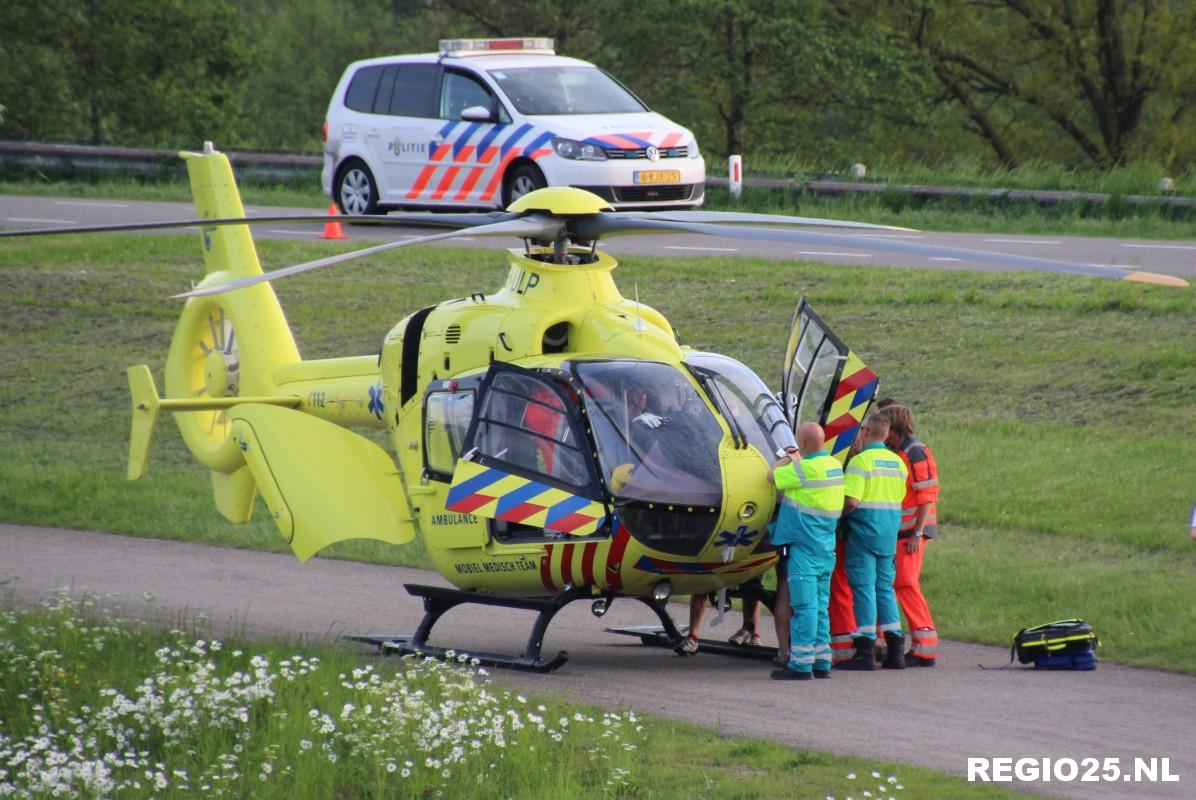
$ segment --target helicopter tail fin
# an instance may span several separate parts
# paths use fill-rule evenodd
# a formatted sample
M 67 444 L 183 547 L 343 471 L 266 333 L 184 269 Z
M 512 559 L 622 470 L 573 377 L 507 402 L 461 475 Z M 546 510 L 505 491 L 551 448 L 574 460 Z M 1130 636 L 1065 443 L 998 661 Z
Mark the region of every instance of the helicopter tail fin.
M 180 156 L 186 161 L 192 193 L 197 214 L 200 219 L 237 218 L 246 216 L 228 157 L 215 150 L 211 142 L 205 142 L 202 153 L 181 152 Z M 248 225 L 209 226 L 202 229 L 206 273 L 225 272 L 232 278 L 248 277 L 262 274 Z
M 127 374 L 132 400 L 132 425 L 127 476 L 128 480 L 137 480 L 144 476 L 151 444 L 160 408 L 160 399 L 151 373 L 147 365 L 139 365 L 127 368 Z

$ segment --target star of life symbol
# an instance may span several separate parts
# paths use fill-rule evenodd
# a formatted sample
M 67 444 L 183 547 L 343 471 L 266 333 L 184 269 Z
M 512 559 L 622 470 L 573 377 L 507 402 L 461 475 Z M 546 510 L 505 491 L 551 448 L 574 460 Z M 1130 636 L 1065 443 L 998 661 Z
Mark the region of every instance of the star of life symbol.
M 379 383 L 369 387 L 368 391 L 370 400 L 368 406 L 368 411 L 381 420 L 383 417 L 382 385 Z
M 716 546 L 729 549 L 739 547 L 748 546 L 752 544 L 758 532 L 756 531 L 749 531 L 747 525 L 739 525 L 735 532 L 729 531 L 724 531 L 719 534 L 715 544 Z
M 645 151 L 646 158 L 650 161 L 658 161 L 660 157 L 659 149 L 655 146 L 649 145 Z

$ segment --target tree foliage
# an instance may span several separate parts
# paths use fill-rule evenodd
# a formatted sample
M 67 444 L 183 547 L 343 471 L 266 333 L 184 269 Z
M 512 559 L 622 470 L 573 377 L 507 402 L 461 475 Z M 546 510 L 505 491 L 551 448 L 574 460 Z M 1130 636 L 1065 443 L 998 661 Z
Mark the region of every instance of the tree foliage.
M 612 73 L 659 111 L 695 130 L 706 154 L 716 161 L 733 152 L 836 167 L 852 162 L 950 161 L 968 157 L 1013 166 L 1033 160 L 1099 168 L 1137 159 L 1180 170 L 1196 165 L 1196 6 L 1189 0 L 592 0 L 216 0 L 202 5 L 175 0 L 21 0 L 0 4 L 0 138 L 193 147 L 206 138 L 230 147 L 316 152 L 329 96 L 348 62 L 390 53 L 434 51 L 438 38 L 499 35 L 552 36 L 560 52 L 593 61 Z
M 39 2 L 0 4 L 0 99 L 9 109 L 2 132 L 9 137 L 162 144 L 206 136 L 232 138 L 249 131 L 242 114 L 242 80 L 256 68 L 258 52 L 238 24 L 236 6 L 222 0 L 199 4 L 176 0 L 43 0 Z
M 945 92 L 966 114 L 968 126 L 991 145 L 1000 162 L 1013 165 L 1029 156 L 1084 160 L 1107 167 L 1132 158 L 1159 154 L 1159 145 L 1169 142 L 1167 156 L 1174 157 L 1174 131 L 1168 129 L 1191 115 L 1191 94 L 1178 87 L 1191 86 L 1196 63 L 1193 34 L 1196 30 L 1196 5 L 1153 0 L 924 0 L 914 4 L 892 0 L 887 4 Z

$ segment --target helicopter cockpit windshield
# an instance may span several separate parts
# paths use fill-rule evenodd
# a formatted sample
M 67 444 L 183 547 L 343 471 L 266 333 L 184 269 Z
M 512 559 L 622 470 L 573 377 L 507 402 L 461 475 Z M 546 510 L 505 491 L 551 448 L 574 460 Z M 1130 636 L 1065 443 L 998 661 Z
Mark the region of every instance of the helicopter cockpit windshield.
M 691 506 L 717 507 L 722 501 L 722 480 L 718 449 L 722 430 L 693 385 L 677 368 L 660 363 L 640 361 L 575 362 L 574 368 L 585 388 L 584 396 L 602 471 L 613 496 L 625 500 Z
M 732 358 L 717 353 L 689 353 L 686 362 L 705 383 L 710 394 L 724 415 L 762 455 L 771 462 L 779 449 L 797 446 L 794 435 L 785 418 L 782 408 L 760 377 L 744 364 Z

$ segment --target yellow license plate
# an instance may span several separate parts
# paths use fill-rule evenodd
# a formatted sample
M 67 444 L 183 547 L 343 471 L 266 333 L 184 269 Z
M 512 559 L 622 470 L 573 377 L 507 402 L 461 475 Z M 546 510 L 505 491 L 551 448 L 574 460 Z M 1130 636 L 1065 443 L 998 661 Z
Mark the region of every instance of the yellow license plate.
M 671 184 L 680 182 L 680 170 L 662 170 L 660 171 L 638 171 L 634 173 L 633 180 L 635 184 Z

